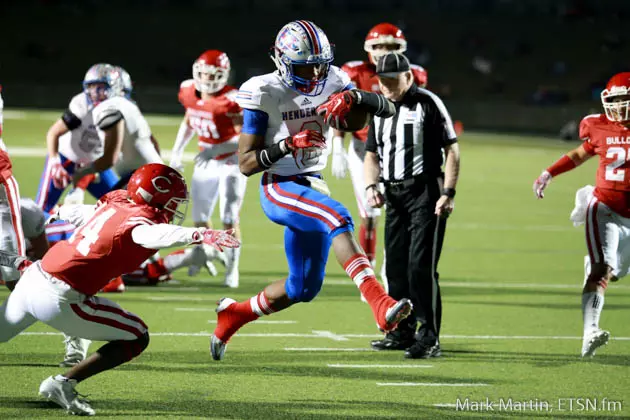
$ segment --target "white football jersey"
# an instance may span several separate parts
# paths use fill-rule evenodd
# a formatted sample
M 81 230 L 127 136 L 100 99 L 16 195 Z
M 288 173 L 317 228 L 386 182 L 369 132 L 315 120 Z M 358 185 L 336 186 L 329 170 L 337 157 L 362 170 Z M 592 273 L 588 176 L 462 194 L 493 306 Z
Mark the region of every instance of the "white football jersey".
M 24 236 L 26 239 L 38 237 L 45 232 L 45 225 L 46 217 L 42 209 L 31 199 L 22 197 L 20 200 L 21 216 Z
M 74 96 L 70 102 L 69 109 L 81 122 L 80 126 L 66 133 L 59 138 L 59 152 L 68 159 L 76 163 L 86 164 L 93 162 L 103 155 L 103 140 L 94 123 L 91 107 L 88 103 L 87 97 L 83 92 Z
M 114 167 L 118 174 L 123 177 L 129 174 L 145 164 L 152 163 L 163 163 L 162 159 L 151 141 L 151 131 L 148 123 L 135 103 L 124 97 L 115 97 L 106 100 L 98 104 L 92 111 L 96 125 L 115 114 L 120 113 L 124 119 L 125 131 L 121 149 L 121 154 Z M 98 130 L 104 138 L 104 134 L 100 128 Z
M 265 136 L 265 146 L 268 147 L 290 136 L 307 129 L 321 131 L 325 138 L 329 128 L 315 111 L 317 107 L 327 101 L 328 97 L 347 88 L 352 82 L 345 72 L 334 66 L 330 66 L 329 73 L 322 94 L 315 96 L 309 96 L 303 95 L 285 85 L 277 72 L 270 73 L 252 78 L 242 85 L 236 98 L 237 103 L 244 109 L 264 111 L 269 116 L 267 130 Z M 328 148 L 322 153 L 312 153 L 308 151 L 300 151 L 295 158 L 292 154 L 288 154 L 272 165 L 267 171 L 274 174 L 288 176 L 303 173 L 319 171 L 325 168 L 329 152 Z

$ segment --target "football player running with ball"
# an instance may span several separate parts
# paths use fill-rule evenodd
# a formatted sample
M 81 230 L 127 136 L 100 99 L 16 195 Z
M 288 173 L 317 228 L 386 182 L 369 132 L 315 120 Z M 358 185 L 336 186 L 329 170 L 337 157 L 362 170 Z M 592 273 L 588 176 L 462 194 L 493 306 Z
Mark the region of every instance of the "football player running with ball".
M 129 181 L 128 189 L 112 191 L 104 196 L 95 206 L 87 205 L 62 206 L 60 216 L 79 227 L 69 240 L 59 242 L 48 251 L 43 259 L 27 268 L 14 290 L 0 307 L 0 342 L 7 342 L 38 320 L 69 335 L 107 342 L 93 354 L 61 375 L 51 376 L 42 382 L 39 389 L 40 394 L 74 414 L 94 415 L 94 411 L 87 402 L 78 395 L 75 386 L 85 379 L 129 361 L 140 354 L 149 344 L 148 326 L 137 316 L 126 311 L 112 301 L 94 295 L 113 278 L 132 270 L 161 248 L 204 243 L 219 249 L 238 246 L 240 242 L 229 232 L 198 228 L 186 228 L 169 224 L 183 221 L 186 212 L 181 207 L 187 205 L 188 195 L 185 180 L 177 171 L 163 164 L 148 164 L 135 171 Z
M 239 168 L 247 177 L 262 171 L 260 198 L 263 210 L 270 220 L 285 227 L 284 242 L 289 271 L 286 278 L 272 283 L 255 296 L 239 303 L 227 297 L 219 301 L 217 326 L 211 338 L 211 353 L 214 360 L 222 359 L 229 340 L 242 326 L 262 316 L 283 310 L 296 303 L 312 301 L 322 287 L 329 250 L 332 246 L 337 259 L 368 301 L 378 325 L 382 330 L 392 330 L 411 310 L 411 303 L 406 299 L 397 302 L 387 295 L 378 281 L 364 252 L 354 239 L 352 218 L 346 208 L 331 197 L 319 172 L 326 167 L 325 136 L 329 124 L 341 128 L 349 128 L 349 120 L 356 111 L 388 117 L 395 114 L 395 106 L 381 95 L 355 90 L 348 76 L 337 67 L 331 66 L 333 51 L 325 33 L 312 22 L 301 20 L 288 23 L 278 33 L 271 56 L 277 68 L 276 72 L 254 77 L 241 86 L 237 99 L 244 111 L 244 121 L 239 143 Z
M 611 334 L 598 326 L 604 303 L 604 294 L 609 282 L 613 282 L 627 274 L 630 261 L 630 206 L 630 96 L 630 71 L 614 75 L 600 95 L 605 113 L 586 116 L 580 123 L 579 133 L 583 143 L 578 147 L 570 151 L 543 172 L 536 180 L 533 186 L 537 198 L 543 198 L 545 189 L 553 178 L 578 166 L 594 156 L 599 155 L 599 164 L 596 177 L 596 186 L 585 212 L 586 241 L 590 263 L 590 267 L 582 293 L 582 307 L 584 328 L 581 355 L 585 357 L 593 357 L 597 348 L 607 344 Z
M 220 215 L 224 229 L 235 229 L 236 235 L 240 240 L 240 230 L 237 225 L 246 187 L 246 177 L 240 173 L 238 165 L 238 139 L 242 124 L 242 111 L 236 100 L 237 89 L 227 85 L 230 73 L 230 61 L 226 53 L 218 50 L 207 50 L 193 63 L 193 79 L 182 82 L 179 93 L 179 101 L 187 111 L 177 134 L 170 163 L 171 167 L 182 168 L 182 156 L 186 145 L 195 134 L 198 136 L 200 153 L 195 157 L 195 166 L 191 182 L 192 208 L 193 221 L 197 227 L 209 227 L 208 222 L 218 200 L 220 201 Z M 235 289 L 239 284 L 239 268 L 240 248 L 226 250 L 226 268 L 224 284 Z
M 361 220 L 359 231 L 359 243 L 366 253 L 374 269 L 375 268 L 376 256 L 377 221 L 382 209 L 372 207 L 367 204 L 366 187 L 363 174 L 363 162 L 365 155 L 365 144 L 368 132 L 368 126 L 353 133 L 347 153 L 344 147 L 344 132 L 335 129 L 332 141 L 332 174 L 338 178 L 344 178 L 349 170 Z M 369 30 L 364 43 L 364 49 L 368 55 L 368 61 L 352 61 L 343 65 L 341 69 L 346 72 L 357 88 L 371 92 L 380 93 L 378 79 L 376 73 L 376 64 L 379 57 L 390 52 L 404 53 L 407 48 L 407 42 L 403 33 L 398 27 L 389 23 L 380 23 Z M 427 83 L 427 71 L 420 66 L 411 64 L 411 70 L 416 84 L 421 87 L 425 87 Z M 384 277 L 384 269 L 381 276 Z

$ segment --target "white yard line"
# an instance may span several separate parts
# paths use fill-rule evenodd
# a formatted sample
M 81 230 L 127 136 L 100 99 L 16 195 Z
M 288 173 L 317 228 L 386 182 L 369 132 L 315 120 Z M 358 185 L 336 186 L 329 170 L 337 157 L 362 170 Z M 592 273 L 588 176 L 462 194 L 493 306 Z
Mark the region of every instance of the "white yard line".
M 358 364 L 327 364 L 327 367 L 334 368 L 355 368 L 359 369 L 366 368 L 376 368 L 399 369 L 397 368 L 405 369 L 428 368 L 432 368 L 434 365 L 428 365 L 406 364 Z
M 389 383 L 376 383 L 377 386 L 382 386 L 405 387 L 417 387 L 415 386 L 424 387 L 474 387 L 489 386 L 489 384 L 481 383 L 437 383 L 415 382 L 393 382 Z
M 445 280 L 440 282 L 440 287 L 481 288 L 531 289 L 568 289 L 581 290 L 583 286 L 582 284 L 576 284 L 522 283 L 510 283 L 476 282 L 461 282 Z M 346 280 L 327 279 L 323 281 L 325 285 L 344 286 L 356 286 L 350 279 Z M 616 284 L 612 286 L 615 289 L 630 289 L 630 285 L 622 285 Z M 457 302 L 461 304 L 466 302 Z
M 333 340 L 334 341 L 349 341 L 347 340 L 349 339 L 344 336 L 338 335 L 333 333 L 329 331 L 325 331 L 313 330 L 312 333 L 322 338 L 328 338 Z
M 252 323 L 259 324 L 297 324 L 297 321 L 287 320 L 276 320 L 278 321 L 270 320 L 257 320 L 252 322 Z M 208 323 L 215 324 L 217 323 L 217 320 L 209 320 Z
M 46 148 L 40 147 L 29 147 L 13 146 L 10 144 L 7 145 L 8 151 L 10 156 L 15 157 L 45 157 L 47 153 Z M 184 152 L 183 157 L 183 161 L 188 162 L 192 162 L 197 153 Z M 172 154 L 170 150 L 162 150 L 161 154 L 164 159 L 167 160 L 171 159 Z
M 373 352 L 376 351 L 369 348 L 323 348 L 319 347 L 315 348 L 303 348 L 287 347 L 283 349 L 286 351 L 309 352 Z
M 336 334 L 329 331 L 314 331 L 311 333 L 238 333 L 236 335 L 240 337 L 285 338 L 293 337 L 306 338 L 321 338 L 330 339 L 334 341 L 346 341 L 351 338 L 377 338 L 383 336 L 376 334 Z M 484 340 L 582 340 L 581 336 L 541 336 L 519 335 L 441 335 L 441 338 L 447 339 Z M 284 350 L 293 351 L 373 351 L 370 349 L 323 348 L 287 348 Z M 203 335 L 209 335 L 210 332 L 191 333 L 187 332 L 150 332 L 151 336 L 169 336 L 192 337 Z M 20 335 L 59 335 L 62 333 L 50 332 L 24 332 Z M 612 336 L 610 340 L 617 341 L 630 341 L 630 337 L 618 337 Z M 287 321 L 277 321 L 277 323 L 284 323 Z M 253 321 L 256 323 L 263 323 L 259 321 Z

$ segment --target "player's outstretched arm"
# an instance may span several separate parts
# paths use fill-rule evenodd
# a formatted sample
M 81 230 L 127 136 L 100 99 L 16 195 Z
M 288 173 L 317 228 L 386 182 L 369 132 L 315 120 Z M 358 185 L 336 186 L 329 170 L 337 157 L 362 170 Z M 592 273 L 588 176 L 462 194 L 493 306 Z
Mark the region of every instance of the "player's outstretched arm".
M 159 249 L 176 246 L 183 246 L 203 243 L 212 246 L 220 251 L 224 248 L 236 248 L 240 246 L 240 242 L 234 236 L 234 230 L 225 231 L 202 228 L 189 228 L 167 224 L 157 224 L 155 225 L 139 225 L 133 228 L 131 232 L 132 238 L 135 243 L 149 249 Z
M 537 198 L 541 199 L 544 198 L 544 191 L 554 177 L 571 170 L 580 165 L 592 157 L 593 155 L 586 150 L 582 144 L 580 146 L 570 151 L 555 162 L 545 170 L 542 173 L 535 181 L 533 185 L 533 190 Z

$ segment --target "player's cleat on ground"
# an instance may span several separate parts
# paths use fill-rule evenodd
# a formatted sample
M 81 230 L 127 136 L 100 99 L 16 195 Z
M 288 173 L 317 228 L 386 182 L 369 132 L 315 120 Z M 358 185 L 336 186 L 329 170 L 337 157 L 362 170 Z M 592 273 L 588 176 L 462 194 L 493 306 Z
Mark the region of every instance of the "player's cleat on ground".
M 438 339 L 426 337 L 417 341 L 410 347 L 405 351 L 404 356 L 405 358 L 414 359 L 423 359 L 441 356 L 441 350 L 440 345 Z
M 413 307 L 411 302 L 408 298 L 403 298 L 387 309 L 383 321 L 379 321 L 379 325 L 378 325 L 381 330 L 386 332 L 394 330 L 397 327 L 398 323 L 410 315 Z
M 61 367 L 71 367 L 83 361 L 86 357 L 89 346 L 91 342 L 90 340 L 84 339 L 77 337 L 68 337 L 64 341 L 66 349 L 64 359 L 59 365 Z
M 213 360 L 222 360 L 224 356 L 228 341 L 240 326 L 237 328 L 230 328 L 233 319 L 230 315 L 229 307 L 237 302 L 233 299 L 229 298 L 222 298 L 218 303 L 216 310 L 217 314 L 217 327 L 210 340 L 210 350 Z M 221 338 L 218 337 L 219 334 Z
M 610 334 L 609 331 L 597 329 L 584 336 L 581 354 L 581 357 L 593 357 L 595 353 L 598 348 L 607 344 L 610 338 Z
M 414 334 L 413 332 L 409 333 L 404 332 L 404 333 L 398 330 L 388 332 L 383 339 L 375 340 L 370 341 L 371 347 L 375 350 L 405 350 L 415 344 Z
M 39 394 L 44 397 L 65 409 L 71 414 L 77 415 L 94 416 L 95 412 L 86 400 L 78 394 L 78 392 L 74 389 L 77 383 L 76 380 L 58 380 L 51 376 L 42 382 L 39 389 Z
M 121 293 L 125 291 L 125 285 L 121 275 L 119 276 L 114 279 L 113 279 L 104 287 L 99 291 L 102 293 Z
M 213 360 L 222 360 L 224 356 L 225 351 L 227 347 L 227 343 L 225 343 L 218 338 L 213 334 L 210 339 L 210 350 Z

